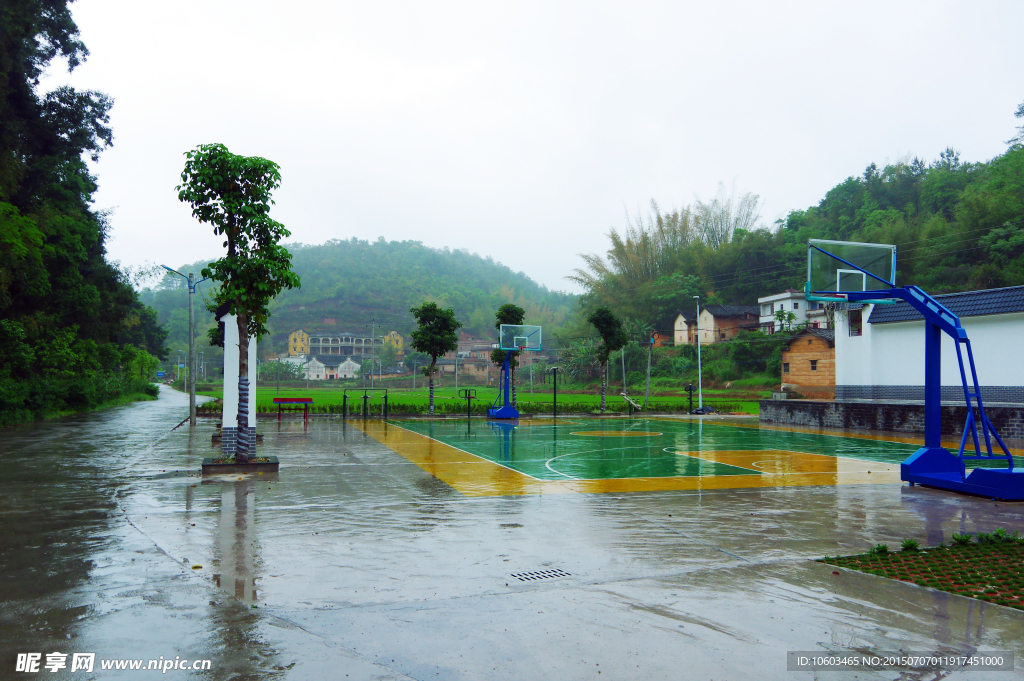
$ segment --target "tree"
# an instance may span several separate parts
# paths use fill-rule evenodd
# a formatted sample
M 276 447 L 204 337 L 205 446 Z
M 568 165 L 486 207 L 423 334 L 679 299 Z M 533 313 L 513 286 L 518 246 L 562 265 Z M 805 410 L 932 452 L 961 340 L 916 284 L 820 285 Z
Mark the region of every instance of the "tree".
M 266 159 L 236 155 L 220 144 L 206 144 L 186 153 L 186 164 L 181 176 L 182 184 L 177 187 L 179 200 L 189 204 L 195 219 L 213 226 L 214 233 L 224 237 L 227 254 L 202 270 L 202 275 L 221 283 L 212 307 L 227 303 L 229 313 L 236 316 L 239 339 L 239 371 L 236 460 L 247 463 L 251 451 L 248 428 L 248 346 L 250 337 L 260 338 L 266 334 L 270 301 L 283 290 L 298 287 L 301 281 L 291 268 L 291 254 L 278 242 L 291 234 L 283 225 L 270 218 L 271 194 L 280 184 L 281 178 L 278 165 Z
M 780 325 L 780 329 L 790 330 L 797 317 L 793 312 L 780 309 L 774 314 L 774 318 Z
M 431 359 L 427 354 L 420 352 L 411 352 L 405 354 L 403 361 L 404 366 L 411 371 L 415 371 L 417 368 L 421 368 L 427 365 L 427 360 Z
M 109 113 L 114 101 L 104 93 L 61 86 L 49 92 L 40 92 L 40 78 L 57 58 L 72 71 L 89 56 L 66 0 L 4 2 L 0 8 L 0 322 L 5 340 L 34 349 L 27 361 L 20 351 L 10 358 L 0 347 L 0 425 L 45 417 L 52 413 L 96 406 L 133 380 L 143 380 L 117 358 L 132 344 L 156 355 L 164 354 L 163 337 L 120 266 L 106 258 L 107 214 L 92 207 L 97 184 L 86 162 L 113 144 Z
M 653 345 L 649 342 L 655 330 L 653 326 L 640 319 L 634 319 L 623 322 L 623 327 L 630 340 L 634 340 L 642 343 L 647 346 L 647 362 L 645 396 L 643 406 L 646 407 L 649 400 L 652 356 L 653 352 Z M 626 382 L 625 359 L 625 346 L 622 350 L 623 358 L 623 377 L 624 393 Z
M 429 414 L 434 415 L 434 374 L 438 357 L 450 352 L 457 350 L 458 344 L 457 330 L 463 326 L 456 318 L 452 309 L 443 309 L 433 302 L 425 302 L 421 306 L 410 309 L 419 327 L 411 333 L 413 349 L 429 356 L 432 361 L 424 371 L 429 380 Z
M 300 365 L 294 362 L 277 361 L 265 361 L 260 364 L 259 369 L 259 381 L 296 380 L 302 379 L 302 369 Z
M 495 315 L 495 329 L 500 330 L 501 325 L 522 325 L 525 318 L 525 310 L 512 303 L 508 303 L 500 306 Z M 516 351 L 508 351 L 497 348 L 492 351 L 490 360 L 500 367 L 504 365 L 505 357 L 511 352 L 512 356 L 509 361 L 511 390 L 512 391 L 511 402 L 513 407 L 517 406 L 517 394 L 515 378 L 515 369 L 520 365 Z
M 601 306 L 595 309 L 588 317 L 588 322 L 595 327 L 601 337 L 602 341 L 597 351 L 597 357 L 601 365 L 601 402 L 600 407 L 602 414 L 606 409 L 606 392 L 607 364 L 611 354 L 625 346 L 628 341 L 628 337 L 623 330 L 621 321 L 606 307 Z
M 1017 127 L 1017 133 L 1014 137 L 1007 141 L 1007 144 L 1012 147 L 1022 145 L 1024 145 L 1024 125 L 1022 125 Z M 1024 101 L 1018 107 L 1014 114 L 1015 118 L 1024 119 Z
M 571 342 L 561 353 L 559 359 L 566 373 L 572 378 L 579 381 L 585 381 L 591 379 L 596 374 L 600 367 L 600 363 L 597 357 L 597 345 L 592 339 L 587 338 Z
M 377 357 L 380 361 L 382 366 L 385 371 L 390 367 L 394 366 L 397 358 L 397 348 L 392 344 L 385 341 L 382 346 L 377 347 Z

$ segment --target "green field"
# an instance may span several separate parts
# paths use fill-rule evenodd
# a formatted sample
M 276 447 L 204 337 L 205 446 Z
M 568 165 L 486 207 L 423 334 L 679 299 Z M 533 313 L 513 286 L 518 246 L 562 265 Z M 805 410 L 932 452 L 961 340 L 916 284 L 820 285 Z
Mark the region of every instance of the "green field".
M 272 412 L 278 410 L 272 401 L 274 397 L 309 397 L 314 400 L 312 411 L 319 413 L 341 413 L 344 390 L 335 387 L 283 388 L 279 391 L 273 386 L 257 386 L 256 405 L 258 412 Z M 758 413 L 758 399 L 768 395 L 757 391 L 721 391 L 704 391 L 704 403 L 724 412 Z M 389 414 L 426 413 L 428 404 L 428 391 L 425 387 L 414 389 L 387 389 Z M 575 394 L 560 392 L 557 397 L 559 413 L 590 413 L 599 410 L 600 396 L 594 393 Z M 553 395 L 536 389 L 533 394 L 527 389 L 518 393 L 518 406 L 522 413 L 550 413 L 552 409 Z M 452 387 L 435 388 L 435 414 L 466 413 L 466 400 L 458 397 L 456 389 Z M 686 412 L 689 407 L 689 399 L 684 395 L 663 395 L 652 395 L 647 411 L 666 412 Z M 473 400 L 473 413 L 483 414 L 499 394 L 496 388 L 475 387 L 479 399 Z M 626 401 L 616 392 L 609 391 L 607 402 L 608 412 L 628 412 Z M 348 411 L 352 412 L 354 400 L 361 411 L 363 389 L 348 389 Z M 378 388 L 369 404 L 371 414 L 381 414 L 383 391 Z M 220 390 L 198 392 L 198 394 L 219 398 L 223 395 Z M 643 392 L 631 394 L 631 398 L 642 405 Z M 219 406 L 211 403 L 200 409 L 219 411 Z M 695 395 L 693 405 L 698 404 Z

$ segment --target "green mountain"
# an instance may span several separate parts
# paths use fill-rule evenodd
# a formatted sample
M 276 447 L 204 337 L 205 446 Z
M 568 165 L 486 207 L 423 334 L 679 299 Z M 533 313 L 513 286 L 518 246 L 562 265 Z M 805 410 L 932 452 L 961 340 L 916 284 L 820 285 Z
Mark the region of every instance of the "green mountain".
M 497 262 L 462 250 L 434 249 L 413 241 L 387 241 L 381 238 L 374 242 L 355 239 L 343 241 L 336 240 L 320 245 L 290 244 L 294 268 L 301 278 L 302 288 L 283 292 L 271 305 L 270 347 L 283 352 L 288 333 L 300 328 L 308 331 L 368 333 L 371 320 L 375 320 L 377 333 L 395 330 L 407 338 L 416 324 L 408 309 L 429 300 L 453 309 L 469 334 L 493 336 L 494 313 L 501 304 L 512 302 L 526 309 L 526 323 L 543 325 L 552 330 L 564 324 L 576 306 L 576 296 L 547 289 L 523 274 Z M 141 292 L 142 301 L 158 310 L 159 320 L 169 331 L 168 346 L 175 350 L 187 347 L 187 292 L 178 276 L 167 275 L 156 287 Z M 209 297 L 210 284 L 201 284 L 196 304 L 198 336 L 208 359 L 219 357 L 218 349 L 206 349 L 205 330 L 213 325 L 212 316 L 204 309 L 203 289 Z M 179 271 L 200 273 L 206 262 L 183 266 Z

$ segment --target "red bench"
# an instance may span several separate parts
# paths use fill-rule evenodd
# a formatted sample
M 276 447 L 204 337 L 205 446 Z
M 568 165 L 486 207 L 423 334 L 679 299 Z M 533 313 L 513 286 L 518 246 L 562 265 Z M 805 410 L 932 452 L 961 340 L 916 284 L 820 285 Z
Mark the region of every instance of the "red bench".
M 302 407 L 304 421 L 308 421 L 309 409 L 313 402 L 313 398 L 283 397 L 273 398 L 273 403 L 278 406 L 278 417 L 280 422 L 283 411 L 298 411 L 299 407 Z

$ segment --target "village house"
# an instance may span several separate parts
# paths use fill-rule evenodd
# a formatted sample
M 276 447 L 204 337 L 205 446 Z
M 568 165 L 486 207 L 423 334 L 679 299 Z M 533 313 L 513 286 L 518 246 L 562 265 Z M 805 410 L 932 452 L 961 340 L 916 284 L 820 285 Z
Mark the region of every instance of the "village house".
M 308 333 L 300 329 L 289 334 L 288 351 L 289 356 L 311 355 L 326 356 L 367 357 L 377 354 L 386 343 L 394 347 L 399 358 L 404 355 L 404 339 L 396 330 L 377 336 L 345 332 L 339 333 L 316 332 Z
M 809 327 L 802 330 L 787 342 L 782 354 L 781 379 L 782 389 L 795 391 L 807 397 L 829 399 L 834 398 L 836 373 L 835 368 L 835 334 L 833 330 Z
M 764 333 L 771 334 L 787 326 L 792 327 L 829 328 L 825 315 L 824 304 L 816 301 L 806 301 L 805 292 L 787 288 L 784 292 L 758 298 L 760 328 Z M 787 324 L 776 318 L 778 312 L 793 314 L 792 321 Z
M 713 305 L 702 306 L 699 319 L 700 341 L 702 345 L 710 344 L 735 338 L 740 331 L 753 331 L 759 329 L 759 307 L 750 305 Z M 679 311 L 674 326 L 674 337 L 676 345 L 696 342 L 697 332 L 696 308 L 692 311 Z M 685 331 L 685 340 L 681 339 Z

